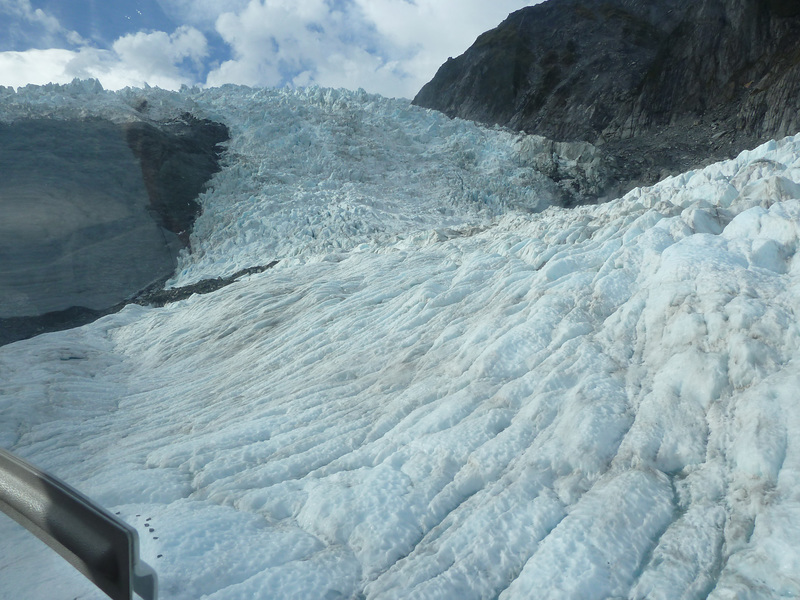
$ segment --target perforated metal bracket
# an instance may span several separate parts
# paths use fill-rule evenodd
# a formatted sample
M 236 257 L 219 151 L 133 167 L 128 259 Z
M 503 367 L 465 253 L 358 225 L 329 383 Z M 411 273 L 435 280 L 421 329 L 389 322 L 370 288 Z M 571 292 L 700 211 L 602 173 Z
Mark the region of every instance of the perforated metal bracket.
M 0 447 L 0 509 L 51 547 L 113 600 L 132 600 L 134 592 L 145 600 L 157 600 L 157 575 L 150 566 L 139 560 L 138 533 L 134 528 L 58 478 L 34 466 Z

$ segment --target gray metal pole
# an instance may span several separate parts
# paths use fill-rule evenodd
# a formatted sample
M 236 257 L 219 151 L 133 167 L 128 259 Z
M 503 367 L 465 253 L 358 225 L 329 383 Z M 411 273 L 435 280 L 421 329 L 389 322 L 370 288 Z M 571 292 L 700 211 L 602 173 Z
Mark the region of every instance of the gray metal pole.
M 51 547 L 113 600 L 132 600 L 134 592 L 145 600 L 157 600 L 157 575 L 150 566 L 139 560 L 138 533 L 134 528 L 53 475 L 41 470 L 0 447 L 0 509 Z

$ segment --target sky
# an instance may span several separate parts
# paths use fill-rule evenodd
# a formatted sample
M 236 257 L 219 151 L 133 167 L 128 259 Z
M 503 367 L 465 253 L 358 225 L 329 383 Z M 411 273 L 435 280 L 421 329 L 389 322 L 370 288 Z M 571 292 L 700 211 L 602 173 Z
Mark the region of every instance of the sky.
M 0 0 L 0 85 L 19 87 L 29 84 L 66 83 L 76 78 L 97 78 L 106 89 L 148 85 L 177 90 L 182 85 L 218 86 L 227 83 L 273 87 L 314 85 L 360 89 L 392 97 L 413 97 L 448 57 L 461 55 L 481 33 L 495 27 L 511 12 L 543 0 L 115 0 Z

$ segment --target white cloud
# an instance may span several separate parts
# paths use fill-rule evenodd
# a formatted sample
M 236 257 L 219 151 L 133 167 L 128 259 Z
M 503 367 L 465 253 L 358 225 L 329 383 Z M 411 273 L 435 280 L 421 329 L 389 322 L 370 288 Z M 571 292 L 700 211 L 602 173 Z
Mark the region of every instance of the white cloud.
M 49 31 L 57 31 L 61 29 L 60 24 L 56 18 L 48 15 L 40 9 L 34 9 L 29 0 L 0 0 L 0 11 L 8 17 L 22 19 L 26 21 L 39 24 Z
M 480 34 L 496 26 L 512 12 L 521 8 L 539 3 L 544 0 L 492 0 L 418 0 L 354 0 L 383 39 L 388 41 L 398 54 L 403 68 L 409 75 L 409 84 L 414 93 L 434 76 L 435 72 L 449 57 L 462 54 Z
M 114 42 L 112 48 L 122 62 L 129 68 L 143 74 L 150 74 L 161 77 L 180 78 L 179 66 L 185 61 L 190 61 L 197 69 L 208 53 L 207 43 L 203 33 L 189 26 L 182 26 L 170 35 L 164 32 L 145 33 L 141 32 L 124 36 Z
M 331 10 L 324 0 L 308 0 L 301 2 L 282 0 L 268 0 L 264 3 L 252 0 L 243 11 L 224 13 L 217 19 L 216 29 L 233 50 L 235 58 L 224 63 L 209 75 L 208 84 L 213 85 L 228 82 L 242 83 L 250 85 L 280 85 L 297 79 L 304 82 L 317 81 L 319 73 L 328 71 L 332 62 L 342 63 L 344 69 L 348 62 L 360 63 L 373 60 L 347 39 L 357 33 L 360 23 L 345 19 L 345 14 L 337 10 Z
M 448 56 L 463 53 L 479 34 L 495 26 L 512 11 L 542 1 L 498 0 L 488 3 L 484 0 L 307 0 L 301 2 L 286 0 L 251 0 L 243 10 L 221 13 L 216 22 L 216 30 L 232 48 L 234 57 L 211 72 L 206 80 L 209 85 L 228 83 L 271 86 L 288 84 L 299 85 L 316 84 L 333 87 L 362 88 L 391 96 L 413 96 L 435 73 Z M 174 0 L 186 4 L 191 0 Z
M 76 51 L 63 49 L 31 50 L 23 52 L 0 52 L 0 84 L 17 87 L 32 83 L 66 83 L 75 78 L 97 78 L 106 89 L 118 89 L 128 86 L 142 87 L 145 83 L 167 89 L 177 89 L 183 84 L 193 84 L 196 78 L 184 64 L 188 61 L 196 66 L 207 54 L 206 38 L 198 30 L 183 25 L 170 35 L 163 32 L 145 33 L 141 32 L 121 37 L 113 45 L 111 50 L 84 47 Z
M 53 39 L 67 40 L 79 49 L 51 51 L 43 54 L 8 53 L 0 56 L 0 83 L 18 85 L 49 77 L 53 81 L 69 81 L 74 77 L 96 77 L 109 89 L 146 83 L 172 89 L 204 80 L 207 85 L 237 83 L 256 86 L 317 85 L 355 89 L 360 87 L 389 96 L 412 97 L 448 57 L 460 55 L 483 32 L 495 26 L 511 12 L 542 0 L 317 0 L 158 0 L 164 12 L 183 25 L 170 35 L 164 32 L 139 32 L 119 38 L 108 51 L 89 47 L 75 33 L 64 30 L 57 20 L 31 7 L 30 0 L 0 0 L 0 12 L 14 11 L 18 19 L 39 23 Z M 232 58 L 221 63 L 201 64 L 210 57 L 205 31 L 210 36 L 219 35 L 230 47 Z
M 22 52 L 0 52 L 0 85 L 18 87 L 30 84 L 67 83 L 73 79 L 65 74 L 66 65 L 74 58 L 75 52 L 62 49 L 50 49 L 44 50 L 35 49 Z
M 38 8 L 34 9 L 30 0 L 0 0 L 0 12 L 3 16 L 7 30 L 8 42 L 29 43 L 34 40 L 39 48 L 49 48 L 61 46 L 66 42 L 71 45 L 83 44 L 84 40 L 77 32 L 68 30 L 61 25 L 57 18 Z

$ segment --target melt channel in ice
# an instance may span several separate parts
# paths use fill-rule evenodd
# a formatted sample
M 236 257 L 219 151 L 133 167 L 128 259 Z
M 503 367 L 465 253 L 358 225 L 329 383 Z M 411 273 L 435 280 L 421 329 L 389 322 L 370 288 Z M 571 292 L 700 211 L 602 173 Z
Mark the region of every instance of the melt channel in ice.
M 84 327 L 0 347 L 0 444 L 61 476 L 139 528 L 143 558 L 158 570 L 163 599 L 338 598 L 783 598 L 800 596 L 800 353 L 798 349 L 800 185 L 800 136 L 768 143 L 729 161 L 674 177 L 606 204 L 529 213 L 535 202 L 502 175 L 516 164 L 513 135 L 443 118 L 390 101 L 343 91 L 277 92 L 237 88 L 152 96 L 228 122 L 234 133 L 225 167 L 203 199 L 204 211 L 193 234 L 196 254 L 184 256 L 175 286 L 281 258 L 276 268 L 246 277 L 216 292 L 156 308 L 133 306 Z M 3 521 L 0 525 L 0 596 L 47 598 L 71 571 L 58 557 L 33 559 L 41 550 L 27 535 Z M 73 597 L 100 598 L 88 583 L 75 579 Z M 129 90 L 96 102 L 124 104 L 141 92 Z M 339 143 L 352 130 L 352 146 Z

